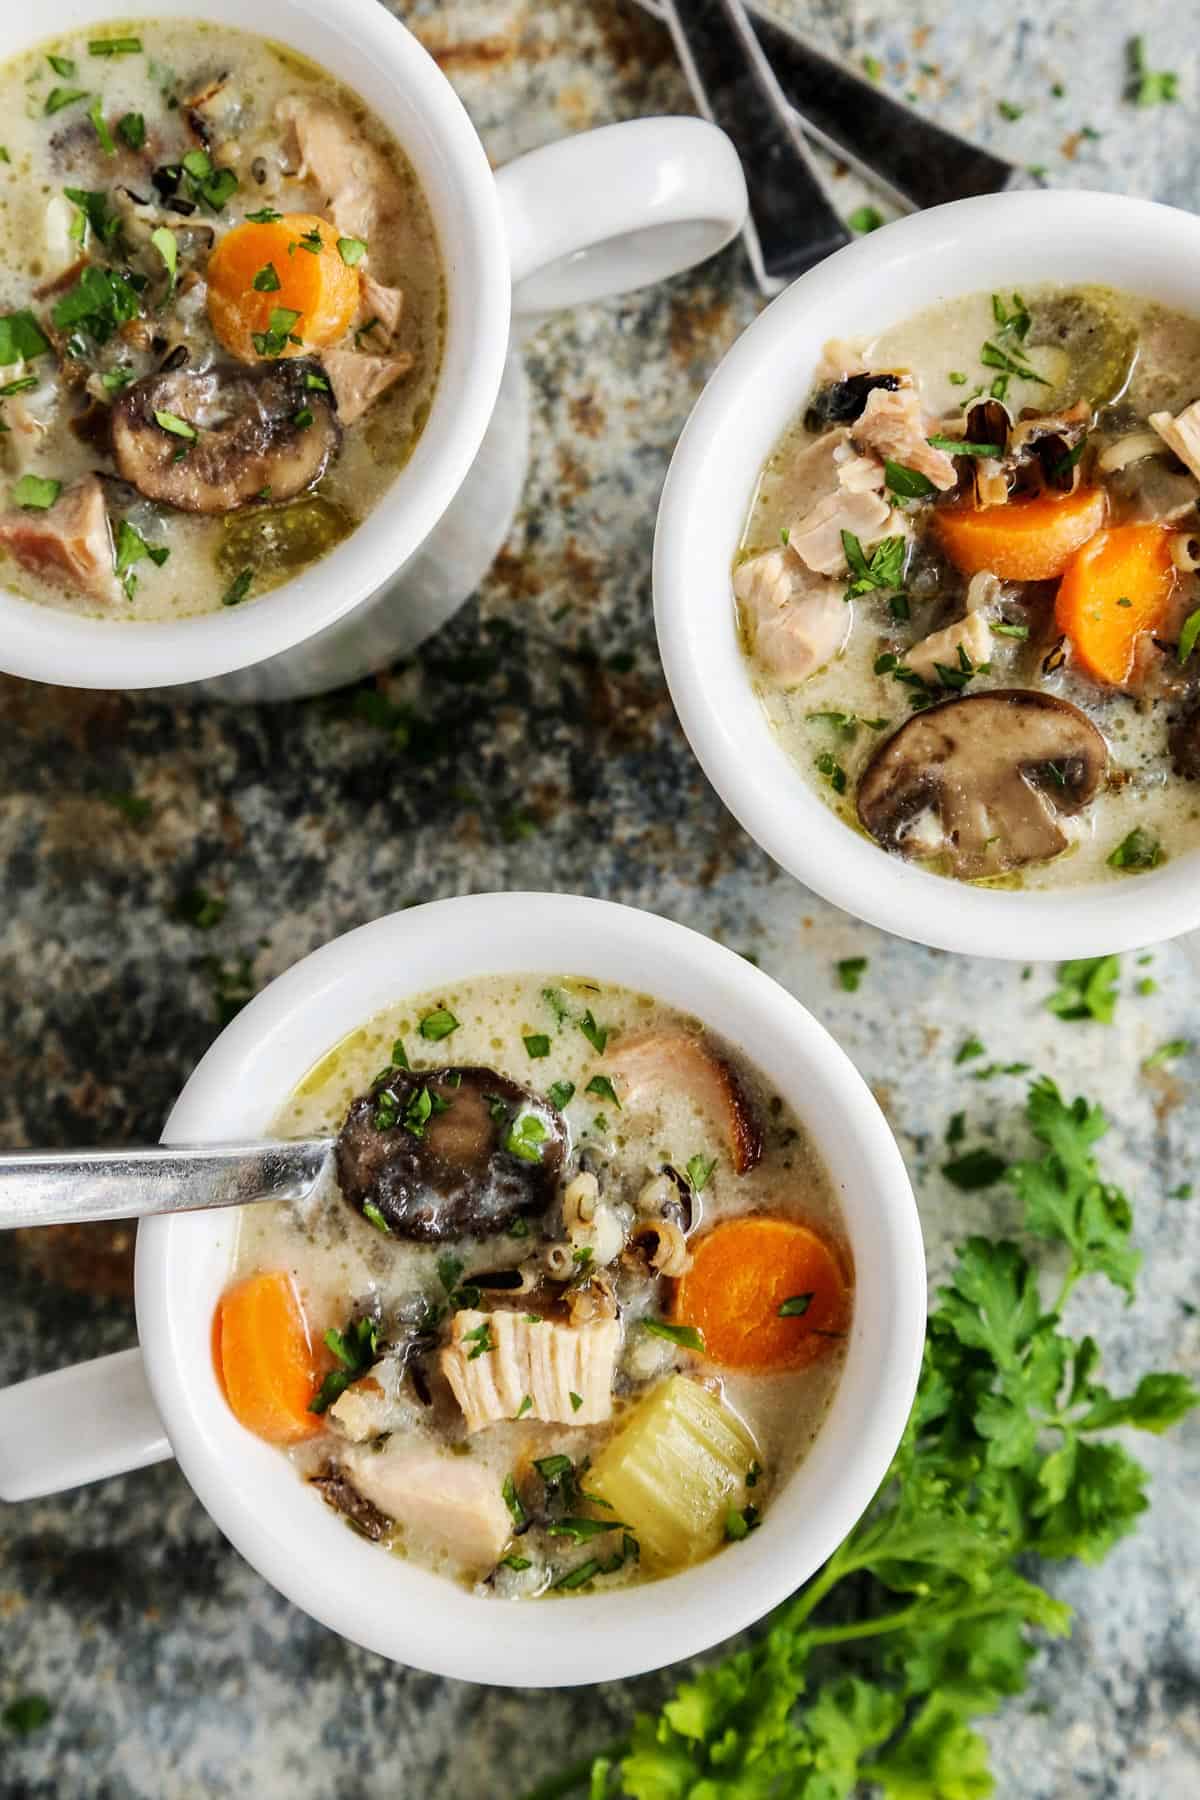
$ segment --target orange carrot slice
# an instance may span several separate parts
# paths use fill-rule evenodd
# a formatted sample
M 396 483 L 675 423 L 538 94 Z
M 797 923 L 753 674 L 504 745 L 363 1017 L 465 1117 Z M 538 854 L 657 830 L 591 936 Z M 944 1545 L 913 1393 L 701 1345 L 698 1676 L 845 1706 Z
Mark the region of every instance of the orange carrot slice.
M 935 533 L 948 559 L 964 574 L 988 570 L 1005 580 L 1043 580 L 1060 576 L 1072 555 L 1103 525 L 1106 514 L 1106 499 L 1102 488 L 1079 488 L 1074 494 L 1053 498 L 1046 496 L 984 508 L 954 508 L 934 512 Z
M 218 1304 L 216 1338 L 219 1368 L 227 1398 L 235 1415 L 245 1427 L 270 1443 L 290 1445 L 322 1429 L 321 1419 L 307 1410 L 318 1386 L 317 1363 L 304 1314 L 290 1274 L 280 1269 L 248 1276 L 225 1292 Z
M 672 1317 L 676 1322 L 700 1329 L 710 1359 L 730 1367 L 763 1370 L 801 1367 L 828 1353 L 847 1330 L 850 1316 L 850 1286 L 834 1246 L 811 1228 L 791 1219 L 751 1214 L 719 1224 L 695 1243 L 692 1268 L 678 1281 Z
M 1056 598 L 1055 615 L 1057 627 L 1069 636 L 1078 662 L 1094 677 L 1113 686 L 1123 686 L 1132 671 L 1138 635 L 1159 628 L 1167 612 L 1177 577 L 1169 548 L 1169 531 L 1156 524 L 1133 524 L 1100 531 L 1074 555 L 1065 572 Z
M 344 336 L 359 306 L 359 277 L 356 269 L 347 264 L 338 248 L 339 235 L 327 219 L 297 212 L 270 222 L 245 222 L 226 233 L 217 244 L 207 264 L 208 312 L 215 333 L 228 350 L 243 360 L 254 361 L 265 351 L 254 344 L 254 335 L 269 332 L 273 312 L 298 315 L 280 335 L 280 346 L 270 345 L 275 354 L 296 355 L 331 345 Z

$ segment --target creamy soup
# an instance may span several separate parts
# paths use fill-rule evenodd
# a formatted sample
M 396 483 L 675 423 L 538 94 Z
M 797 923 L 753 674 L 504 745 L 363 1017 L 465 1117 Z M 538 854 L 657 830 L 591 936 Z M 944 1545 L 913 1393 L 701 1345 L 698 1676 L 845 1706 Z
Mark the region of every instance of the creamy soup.
M 275 1123 L 282 1136 L 340 1131 L 336 1171 L 308 1203 L 254 1208 L 243 1214 L 235 1283 L 221 1301 L 216 1345 L 227 1396 L 245 1425 L 280 1445 L 315 1491 L 361 1533 L 484 1593 L 516 1598 L 622 1584 L 668 1573 L 747 1537 L 818 1433 L 840 1373 L 852 1310 L 852 1272 L 832 1185 L 801 1124 L 746 1060 L 670 1007 L 618 987 L 540 977 L 476 979 L 389 1009 L 337 1046 L 306 1078 Z
M 74 32 L 0 65 L 0 500 L 0 580 L 31 599 L 112 620 L 168 620 L 253 600 L 324 554 L 365 518 L 406 462 L 427 419 L 442 352 L 444 281 L 430 210 L 400 145 L 354 94 L 289 50 L 246 33 L 194 22 L 133 21 Z
M 1200 843 L 1200 584 L 1200 322 L 1147 301 L 1101 288 L 1040 287 L 945 302 L 870 341 L 829 343 L 804 408 L 763 469 L 732 578 L 742 640 L 767 718 L 799 769 L 847 824 L 941 875 L 1034 888 L 1125 878 Z

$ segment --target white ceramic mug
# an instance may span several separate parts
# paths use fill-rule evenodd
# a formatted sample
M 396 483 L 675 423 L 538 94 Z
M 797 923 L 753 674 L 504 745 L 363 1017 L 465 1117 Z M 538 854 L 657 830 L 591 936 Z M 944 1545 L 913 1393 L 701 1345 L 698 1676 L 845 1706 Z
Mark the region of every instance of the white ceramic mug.
M 331 6 L 296 0 L 261 0 L 250 17 L 243 0 L 160 0 L 155 19 L 190 18 L 245 28 L 294 48 L 349 86 L 395 134 L 415 167 L 436 224 L 447 280 L 446 352 L 428 423 L 406 468 L 352 536 L 318 563 L 256 602 L 176 622 L 118 624 L 32 603 L 0 588 L 0 665 L 10 673 L 61 685 L 124 690 L 177 686 L 235 700 L 283 699 L 335 688 L 405 656 L 445 622 L 476 586 L 505 539 L 519 497 L 527 459 L 527 418 L 522 372 L 509 356 L 511 312 L 534 314 L 641 286 L 689 267 L 727 243 L 742 225 L 748 203 L 739 160 L 725 135 L 695 117 L 656 118 L 605 127 L 532 152 L 493 174 L 472 124 L 448 82 L 414 36 L 374 0 L 338 0 Z M 43 0 L 5 21 L 4 56 L 65 30 L 112 21 L 109 0 Z
M 938 877 L 887 852 L 834 816 L 785 752 L 753 691 L 736 630 L 730 570 L 762 465 L 805 401 L 824 342 L 833 337 L 873 336 L 930 305 L 982 290 L 1018 289 L 1040 282 L 1107 284 L 1194 314 L 1200 307 L 1200 218 L 1150 202 L 1096 192 L 1030 192 L 967 200 L 910 216 L 850 245 L 794 283 L 745 332 L 716 371 L 687 422 L 671 463 L 661 502 L 654 553 L 654 599 L 660 651 L 678 717 L 711 783 L 744 827 L 785 869 L 833 904 L 883 929 L 937 948 L 1019 960 L 1072 958 L 1122 951 L 1191 931 L 1200 924 L 1200 851 L 1178 855 L 1154 872 L 1050 892 L 990 889 Z
M 702 1565 L 657 1582 L 558 1603 L 508 1603 L 481 1598 L 350 1533 L 280 1453 L 240 1426 L 224 1399 L 212 1358 L 212 1314 L 231 1271 L 238 1219 L 224 1211 L 145 1220 L 137 1233 L 136 1294 L 141 1349 L 43 1376 L 0 1393 L 0 1499 L 25 1499 L 175 1455 L 199 1498 L 236 1549 L 287 1597 L 341 1634 L 393 1659 L 447 1676 L 505 1684 L 553 1686 L 620 1678 L 693 1655 L 751 1623 L 797 1588 L 824 1562 L 873 1498 L 905 1426 L 921 1361 L 926 1289 L 921 1231 L 906 1170 L 878 1106 L 848 1058 L 797 1000 L 738 955 L 669 920 L 602 901 L 550 894 L 496 894 L 436 902 L 376 921 L 309 955 L 260 994 L 221 1035 L 197 1068 L 167 1122 L 165 1141 L 202 1142 L 263 1133 L 298 1082 L 330 1048 L 382 1007 L 415 992 L 479 975 L 512 972 L 577 973 L 630 985 L 702 1019 L 757 1066 L 809 1131 L 837 1192 L 855 1268 L 855 1306 L 845 1367 L 826 1420 L 807 1458 L 776 1494 L 752 1538 Z

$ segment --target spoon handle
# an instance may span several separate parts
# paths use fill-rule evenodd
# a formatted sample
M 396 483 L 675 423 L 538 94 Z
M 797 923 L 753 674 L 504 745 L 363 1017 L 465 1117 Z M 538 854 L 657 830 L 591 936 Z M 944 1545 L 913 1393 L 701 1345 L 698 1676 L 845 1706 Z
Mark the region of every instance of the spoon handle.
M 189 1146 L 165 1145 L 118 1150 L 28 1151 L 0 1154 L 0 1229 L 128 1218 L 305 1197 L 319 1179 L 332 1149 L 331 1138 L 290 1142 L 259 1142 Z
M 802 134 L 739 0 L 661 0 L 660 7 L 696 100 L 708 117 L 730 136 L 744 165 L 752 214 L 745 230 L 746 245 L 757 284 L 769 295 L 849 241 L 848 233 L 829 201 Z

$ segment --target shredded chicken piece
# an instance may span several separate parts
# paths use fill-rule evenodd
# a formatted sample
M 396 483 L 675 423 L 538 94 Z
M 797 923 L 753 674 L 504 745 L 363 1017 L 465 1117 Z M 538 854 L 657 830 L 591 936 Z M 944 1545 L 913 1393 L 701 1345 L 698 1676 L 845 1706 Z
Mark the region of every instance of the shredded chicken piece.
M 1008 479 L 1000 462 L 993 458 L 976 458 L 974 465 L 974 495 L 976 507 L 983 508 L 1006 504 L 1008 497 Z
M 778 548 L 754 558 L 735 570 L 733 582 L 740 618 L 750 652 L 765 669 L 789 685 L 797 685 L 842 650 L 852 625 L 852 608 L 844 602 L 844 585 L 813 575 L 789 548 Z
M 464 1308 L 453 1315 L 451 1342 L 440 1352 L 441 1367 L 463 1411 L 469 1434 L 495 1423 L 515 1419 L 527 1399 L 531 1402 L 522 1416 L 550 1423 L 588 1425 L 607 1421 L 612 1415 L 612 1382 L 620 1340 L 620 1327 L 616 1319 L 600 1319 L 574 1327 L 509 1311 L 482 1312 Z
M 328 1417 L 344 1435 L 358 1443 L 381 1435 L 386 1428 L 388 1409 L 384 1388 L 373 1375 L 367 1375 L 350 1385 L 328 1410 Z
M 872 388 L 863 412 L 851 428 L 852 438 L 859 449 L 873 451 L 881 458 L 892 460 L 926 477 L 939 489 L 945 491 L 956 486 L 957 474 L 953 460 L 947 453 L 928 444 L 926 423 L 916 391 L 910 387 L 894 390 Z
M 1149 423 L 1167 445 L 1181 460 L 1193 476 L 1200 480 L 1200 399 L 1191 403 L 1176 416 L 1164 411 L 1149 414 Z
M 883 489 L 885 473 L 882 463 L 874 456 L 853 453 L 842 459 L 836 459 L 839 485 L 848 493 L 878 492 Z
M 321 189 L 327 211 L 341 234 L 370 242 L 382 222 L 404 211 L 404 189 L 382 153 L 359 132 L 349 114 L 331 102 L 297 95 L 283 98 L 275 109 L 278 121 L 295 133 L 300 177 L 310 179 Z
M 342 350 L 331 350 L 323 353 L 322 362 L 331 383 L 339 421 L 344 427 L 354 423 L 397 380 L 409 372 L 415 358 L 408 352 L 395 356 L 377 356 Z
M 46 580 L 67 585 L 86 598 L 114 604 L 122 599 L 122 590 L 114 572 L 113 544 L 101 481 L 91 473 L 62 491 L 52 506 L 42 511 L 15 509 L 0 514 L 0 543 L 23 567 Z
M 991 646 L 990 628 L 980 612 L 973 611 L 943 629 L 932 634 L 913 647 L 906 658 L 908 666 L 926 681 L 937 681 L 936 664 L 955 670 L 961 668 L 959 650 L 963 649 L 975 668 L 988 659 Z
M 358 1492 L 382 1512 L 403 1525 L 408 1533 L 435 1545 L 470 1567 L 485 1571 L 495 1564 L 511 1535 L 512 1522 L 493 1473 L 467 1459 L 435 1450 L 390 1446 L 382 1450 L 353 1448 L 341 1458 L 341 1468 Z
M 814 373 L 814 386 L 825 386 L 844 379 L 848 376 L 868 372 L 868 366 L 863 357 L 861 347 L 848 340 L 830 339 L 823 346 L 821 356 Z
M 1164 446 L 1163 437 L 1157 431 L 1138 431 L 1126 434 L 1106 446 L 1096 459 L 1096 469 L 1102 473 L 1117 473 L 1136 462 L 1161 453 Z
M 357 329 L 373 321 L 377 321 L 369 336 L 373 344 L 385 345 L 390 343 L 398 328 L 403 309 L 404 293 L 402 289 L 385 285 L 365 270 L 360 275 L 360 309 Z
M 1000 580 L 993 572 L 982 570 L 972 575 L 968 583 L 964 601 L 965 609 L 968 614 L 980 611 L 997 602 L 1001 596 L 1002 589 Z
M 879 494 L 868 491 L 850 492 L 840 490 L 821 501 L 789 529 L 789 546 L 814 573 L 832 576 L 846 573 L 848 568 L 842 537 L 842 531 L 851 533 L 866 549 L 878 543 L 887 532 L 891 516 L 891 507 Z

